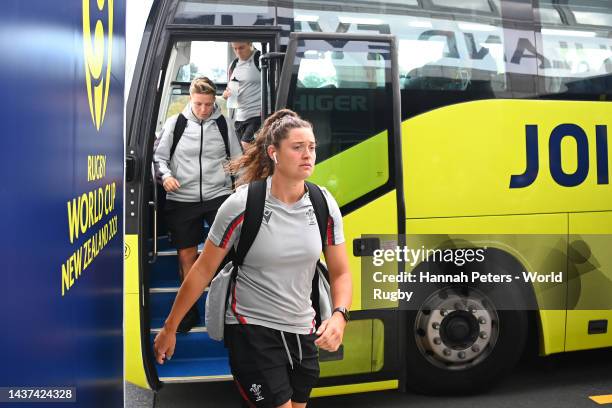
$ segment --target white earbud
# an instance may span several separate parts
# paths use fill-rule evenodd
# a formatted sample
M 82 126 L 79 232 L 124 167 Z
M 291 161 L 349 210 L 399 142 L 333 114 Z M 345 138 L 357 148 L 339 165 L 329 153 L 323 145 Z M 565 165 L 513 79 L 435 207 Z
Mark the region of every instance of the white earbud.
M 273 159 L 275 164 L 278 165 L 278 162 L 276 153 L 274 151 L 273 155 Z

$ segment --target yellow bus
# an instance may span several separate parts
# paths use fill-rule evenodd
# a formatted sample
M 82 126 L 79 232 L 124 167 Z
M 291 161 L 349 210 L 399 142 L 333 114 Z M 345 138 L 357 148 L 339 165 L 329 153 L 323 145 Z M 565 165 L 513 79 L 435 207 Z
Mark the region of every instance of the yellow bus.
M 511 0 L 380 0 L 326 1 L 154 0 L 135 66 L 127 106 L 125 220 L 126 265 L 125 276 L 126 380 L 152 390 L 171 382 L 222 381 L 231 379 L 226 351 L 221 343 L 209 340 L 203 323 L 189 333 L 179 335 L 175 358 L 162 366 L 154 364 L 151 341 L 166 317 L 178 289 L 176 254 L 168 244 L 161 210 L 164 199 L 151 174 L 152 150 L 156 131 L 187 102 L 189 81 L 197 75 L 208 75 L 224 90 L 228 68 L 233 58 L 230 41 L 252 41 L 261 52 L 263 117 L 278 108 L 289 107 L 313 123 L 318 145 L 316 171 L 311 180 L 329 188 L 341 207 L 354 284 L 354 301 L 342 348 L 336 353 L 321 353 L 321 378 L 315 396 L 399 388 L 434 394 L 473 392 L 486 389 L 513 367 L 530 343 L 543 355 L 612 346 L 612 256 L 612 194 L 608 135 L 612 119 L 612 5 L 604 0 L 523 2 Z M 437 246 L 449 240 L 497 254 L 486 267 L 493 274 L 526 272 L 557 265 L 564 273 L 563 282 L 555 284 L 555 307 L 504 309 L 474 285 L 451 296 L 479 311 L 451 307 L 444 283 L 416 296 L 408 311 L 401 307 L 378 307 L 368 300 L 373 281 L 363 264 L 371 261 L 371 254 L 394 240 Z M 542 305 L 548 294 L 546 282 L 502 288 Z

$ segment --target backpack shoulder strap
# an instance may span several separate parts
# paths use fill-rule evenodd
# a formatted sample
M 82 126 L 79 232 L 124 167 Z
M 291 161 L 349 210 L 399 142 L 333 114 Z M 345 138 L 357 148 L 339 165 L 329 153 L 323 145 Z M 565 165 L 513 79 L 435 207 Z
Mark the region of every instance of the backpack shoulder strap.
M 322 248 L 325 248 L 326 242 L 326 237 L 329 215 L 329 209 L 325 198 L 320 188 L 316 184 L 306 181 L 310 199 L 313 207 L 319 228 L 322 246 Z M 319 301 L 320 297 L 319 288 L 319 274 L 315 271 L 312 282 L 311 291 L 311 301 L 313 308 L 315 311 L 315 323 L 317 327 L 321 324 L 322 320 Z M 329 283 L 329 277 L 328 273 L 324 273 L 325 278 Z M 320 269 L 326 271 L 325 267 Z
M 323 248 L 326 244 L 326 237 L 328 224 L 329 214 L 329 209 L 325 198 L 320 188 L 316 184 L 306 181 L 306 184 L 308 188 L 310 199 L 314 209 L 315 214 L 319 228 Z
M 220 132 L 224 143 L 226 158 L 228 161 L 231 159 L 231 155 L 229 143 L 228 128 L 227 122 L 224 116 L 220 115 L 215 121 Z M 233 189 L 235 184 L 235 179 L 234 175 L 230 174 L 232 185 Z
M 187 124 L 187 119 L 181 112 L 177 118 L 174 128 L 173 133 L 173 141 L 170 152 L 170 159 L 172 158 L 177 146 L 179 141 L 183 134 Z
M 255 67 L 259 70 L 257 71 L 261 71 L 259 57 L 260 59 L 261 52 L 258 50 L 256 50 L 254 54 L 254 59 L 253 59 Z
M 228 161 L 231 159 L 231 155 L 229 143 L 228 128 L 227 122 L 224 116 L 220 115 L 215 121 L 220 132 L 224 143 L 226 158 Z M 230 174 L 232 185 L 232 190 L 235 185 L 235 176 L 232 174 Z
M 228 129 L 227 122 L 224 116 L 220 115 L 219 117 L 215 119 L 215 121 L 220 132 L 224 143 L 225 148 L 226 156 L 229 159 L 231 155 L 230 152 L 228 136 Z
M 235 58 L 230 65 L 228 72 L 228 81 L 230 81 L 234 70 L 238 62 L 238 58 Z
M 266 179 L 251 182 L 248 186 L 248 191 L 245 212 L 239 240 L 236 253 L 236 265 L 242 265 L 245 257 L 253 243 L 259 231 L 263 217 L 266 191 Z

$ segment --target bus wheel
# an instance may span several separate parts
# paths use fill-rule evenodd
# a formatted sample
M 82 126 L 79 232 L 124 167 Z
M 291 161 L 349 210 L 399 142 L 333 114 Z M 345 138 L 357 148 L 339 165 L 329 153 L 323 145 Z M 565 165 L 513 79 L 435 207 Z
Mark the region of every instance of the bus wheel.
M 416 392 L 433 395 L 450 394 L 466 394 L 486 391 L 494 382 L 500 379 L 516 364 L 522 353 L 526 343 L 528 320 L 526 311 L 506 310 L 497 310 L 494 301 L 478 289 L 470 287 L 445 287 L 435 291 L 423 302 L 418 310 L 408 312 L 408 328 L 406 357 L 406 386 Z

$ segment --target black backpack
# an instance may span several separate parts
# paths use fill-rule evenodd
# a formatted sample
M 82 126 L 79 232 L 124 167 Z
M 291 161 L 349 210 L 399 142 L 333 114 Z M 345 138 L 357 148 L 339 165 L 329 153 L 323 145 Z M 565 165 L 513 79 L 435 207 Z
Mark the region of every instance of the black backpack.
M 176 124 L 175 124 L 173 132 L 173 141 L 170 152 L 170 161 L 182 136 L 187 125 L 187 119 L 181 112 L 177 118 Z M 224 116 L 220 115 L 215 121 L 220 132 L 224 143 L 225 148 L 226 158 L 229 162 L 231 155 L 229 145 L 228 128 L 226 120 Z M 232 186 L 236 185 L 235 184 L 235 177 L 232 175 L 230 175 L 232 182 Z
M 259 58 L 260 58 L 261 53 L 259 50 L 255 50 L 253 60 L 255 65 L 259 72 L 260 71 L 261 71 Z M 235 58 L 230 65 L 228 75 L 228 80 L 230 80 L 239 59 Z
M 170 161 L 182 136 L 187 125 L 187 119 L 181 112 L 177 118 L 176 124 L 175 124 L 173 132 L 173 141 L 170 152 Z M 215 121 L 220 132 L 224 143 L 227 158 L 230 159 L 230 153 L 228 135 L 228 128 L 227 123 L 224 116 L 220 115 Z
M 232 280 L 236 279 L 238 267 L 242 265 L 245 257 L 253 243 L 259 231 L 263 217 L 266 193 L 266 179 L 249 183 L 245 212 L 239 240 L 234 260 L 234 267 L 232 273 Z M 306 181 L 307 186 L 319 228 L 322 245 L 325 246 L 325 242 L 327 227 L 327 223 L 329 216 L 329 208 L 321 190 L 317 185 Z M 319 274 L 315 272 L 312 283 L 311 301 L 316 314 L 315 319 L 317 328 L 321 323 L 321 319 L 319 307 Z M 326 278 L 329 283 L 329 277 L 326 273 Z M 326 272 L 326 268 L 322 267 L 322 270 Z

